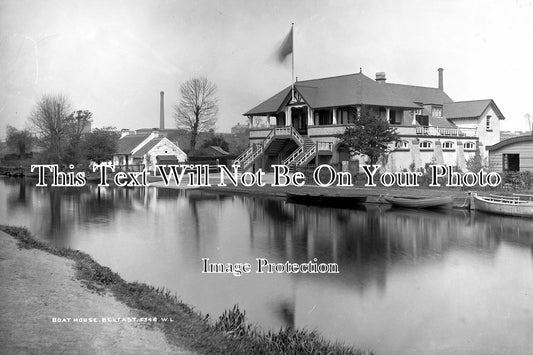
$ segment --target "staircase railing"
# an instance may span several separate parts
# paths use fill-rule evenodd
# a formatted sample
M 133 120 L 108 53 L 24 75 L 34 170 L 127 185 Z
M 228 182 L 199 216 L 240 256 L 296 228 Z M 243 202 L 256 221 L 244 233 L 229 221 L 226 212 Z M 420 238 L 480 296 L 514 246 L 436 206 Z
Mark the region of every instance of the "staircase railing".
M 293 126 L 284 126 L 282 127 L 276 127 L 272 129 L 263 142 L 263 147 L 266 149 L 273 139 L 277 136 L 291 136 L 298 144 L 300 146 L 304 144 L 304 140 L 303 138 Z
M 304 140 L 302 136 L 299 133 L 294 127 L 290 126 L 291 128 L 291 134 L 294 138 L 299 144 L 299 145 L 303 145 L 304 144 Z
M 306 151 L 295 161 L 295 165 L 298 166 L 302 165 L 309 161 L 312 157 L 316 155 L 317 151 L 317 145 L 315 144 Z
M 233 161 L 235 162 L 233 163 L 237 163 L 239 164 L 243 161 L 247 159 L 253 153 L 255 149 L 254 145 L 253 144 Z
M 290 165 L 294 163 L 294 162 L 298 157 L 298 156 L 304 152 L 304 144 L 297 149 L 290 155 L 284 160 L 282 162 L 283 165 Z
M 269 147 L 268 146 L 275 136 L 276 134 L 276 129 L 278 128 L 273 128 L 275 129 L 272 129 L 265 139 L 262 144 L 263 148 Z
M 245 171 L 253 162 L 253 161 L 263 153 L 263 146 L 261 145 L 257 145 L 257 148 L 250 156 L 240 163 L 242 171 Z
M 243 171 L 246 170 L 253 161 L 263 153 L 276 136 L 290 136 L 299 144 L 299 148 L 283 161 L 283 164 L 288 165 L 293 164 L 298 157 L 304 152 L 304 139 L 293 126 L 284 126 L 282 127 L 276 127 L 272 129 L 262 143 L 250 146 L 247 150 L 237 157 L 234 162 L 240 165 Z M 314 146 L 315 150 L 316 152 L 316 147 Z

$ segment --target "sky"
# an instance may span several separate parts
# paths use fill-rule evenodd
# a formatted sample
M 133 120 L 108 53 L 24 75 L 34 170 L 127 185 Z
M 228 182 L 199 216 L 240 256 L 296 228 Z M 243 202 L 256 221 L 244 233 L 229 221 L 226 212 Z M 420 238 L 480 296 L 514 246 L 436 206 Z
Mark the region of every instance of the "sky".
M 217 131 L 228 132 L 234 124 L 247 122 L 242 114 L 291 83 L 290 59 L 279 65 L 274 54 L 294 22 L 294 49 L 295 75 L 301 80 L 362 72 L 373 79 L 376 72 L 386 72 L 387 82 L 437 87 L 437 68 L 444 67 L 444 90 L 455 101 L 493 98 L 506 118 L 502 123 L 503 130 L 528 130 L 526 113 L 533 114 L 533 0 L 408 0 L 336 1 L 256 0 L 193 0 L 181 1 L 161 0 L 125 1 L 105 0 L 0 0 L 0 139 L 5 137 L 5 129 L 8 124 L 20 129 L 30 126 L 27 119 L 37 100 L 44 94 L 64 94 L 70 98 L 73 109 L 93 111 L 94 127 L 111 126 L 134 129 L 159 126 L 159 91 L 165 91 L 166 128 L 174 128 L 173 107 L 179 99 L 179 86 L 190 78 L 204 76 L 217 85 L 219 101 Z

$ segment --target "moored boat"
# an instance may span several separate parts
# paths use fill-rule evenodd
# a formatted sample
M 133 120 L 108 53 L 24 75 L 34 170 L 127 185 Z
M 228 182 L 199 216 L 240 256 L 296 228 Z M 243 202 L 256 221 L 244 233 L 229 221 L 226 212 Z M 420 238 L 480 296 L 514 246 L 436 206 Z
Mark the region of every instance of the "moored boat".
M 500 195 L 481 196 L 475 194 L 473 196 L 474 206 L 475 210 L 491 213 L 505 215 L 520 217 L 533 217 L 533 201 L 522 197 L 527 195 L 499 196 Z
M 367 196 L 361 195 L 353 196 L 349 196 L 334 194 L 336 195 L 322 194 L 314 194 L 304 193 L 300 194 L 296 193 L 287 193 L 287 201 L 295 203 L 310 205 L 326 206 L 331 207 L 347 208 L 356 207 L 366 201 Z
M 397 207 L 418 208 L 451 208 L 453 204 L 453 199 L 449 196 L 426 197 L 416 196 L 404 196 L 386 195 L 382 197 L 392 205 Z

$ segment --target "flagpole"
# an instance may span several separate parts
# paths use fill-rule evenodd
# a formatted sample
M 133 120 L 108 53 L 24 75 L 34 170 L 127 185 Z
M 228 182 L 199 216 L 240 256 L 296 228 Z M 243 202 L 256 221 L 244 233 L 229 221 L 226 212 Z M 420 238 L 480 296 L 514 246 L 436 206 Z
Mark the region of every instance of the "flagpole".
M 294 28 L 294 23 L 291 23 L 291 33 L 292 51 L 291 55 L 292 61 L 292 90 L 291 88 L 292 95 L 292 99 L 294 102 L 294 31 L 293 26 Z

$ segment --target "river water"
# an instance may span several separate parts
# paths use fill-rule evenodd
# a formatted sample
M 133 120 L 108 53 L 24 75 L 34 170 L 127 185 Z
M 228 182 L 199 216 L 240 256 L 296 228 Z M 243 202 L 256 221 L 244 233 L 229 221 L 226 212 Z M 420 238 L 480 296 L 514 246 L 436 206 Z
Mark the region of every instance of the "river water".
M 494 353 L 531 354 L 533 346 L 533 220 L 504 217 L 456 210 L 443 212 L 396 209 L 370 204 L 351 210 L 314 207 L 293 204 L 277 199 L 212 193 L 195 190 L 98 188 L 91 186 L 80 188 L 36 188 L 33 181 L 2 178 L 0 182 L 0 223 L 26 226 L 37 236 L 53 244 L 82 250 L 129 281 L 139 281 L 171 290 L 182 300 L 214 318 L 235 304 L 246 310 L 249 320 L 264 329 L 276 329 L 287 326 L 316 330 L 328 339 L 341 341 L 382 354 L 483 354 Z M 338 263 L 340 274 L 259 274 L 255 273 L 255 258 L 265 258 L 272 262 L 307 262 L 316 258 L 319 262 Z M 209 258 L 214 262 L 248 262 L 254 266 L 252 273 L 236 277 L 230 274 L 203 274 L 201 258 Z M 83 317 L 101 317 L 88 311 Z

